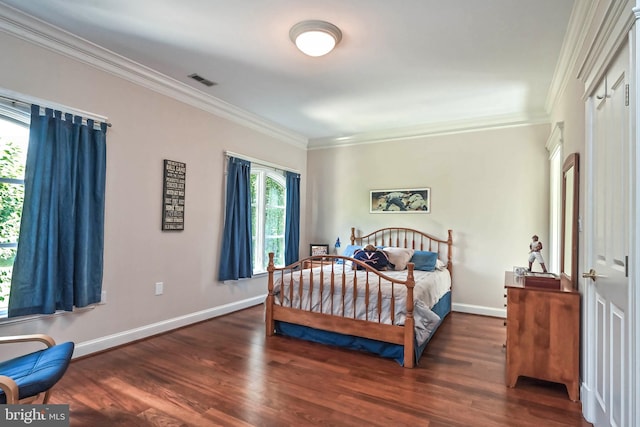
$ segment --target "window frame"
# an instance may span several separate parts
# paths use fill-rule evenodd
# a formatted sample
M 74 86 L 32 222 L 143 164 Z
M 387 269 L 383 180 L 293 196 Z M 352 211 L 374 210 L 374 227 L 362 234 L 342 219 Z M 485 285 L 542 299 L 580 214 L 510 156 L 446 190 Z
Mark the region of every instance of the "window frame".
M 27 140 L 23 142 L 26 144 L 25 150 L 28 150 L 28 146 L 30 119 L 30 114 L 28 110 L 12 103 L 10 104 L 4 102 L 0 102 L 0 120 L 16 124 L 25 128 L 27 133 Z M 22 179 L 16 178 L 11 178 L 0 176 L 0 183 L 15 185 L 21 185 L 24 190 L 25 183 L 24 176 Z M 17 249 L 18 246 L 19 234 L 15 242 L 0 242 L 0 249 Z M 0 302 L 0 319 L 5 319 L 7 315 L 8 300 Z M 26 151 L 24 152 L 26 167 Z
M 267 264 L 267 255 L 265 246 L 266 238 L 265 229 L 267 205 L 266 204 L 266 183 L 268 178 L 273 180 L 282 187 L 284 194 L 282 209 L 283 219 L 282 223 L 284 228 L 286 221 L 286 179 L 283 172 L 279 170 L 257 164 L 251 164 L 251 176 L 257 175 L 255 194 L 256 192 L 255 208 L 252 200 L 251 210 L 255 209 L 255 225 L 252 230 L 252 238 L 254 247 L 252 249 L 252 263 L 254 275 L 262 274 L 268 272 L 262 266 Z M 275 264 L 278 267 L 283 267 L 285 263 L 278 263 L 276 259 Z M 284 256 L 284 234 L 285 230 L 283 228 L 283 245 L 282 252 Z

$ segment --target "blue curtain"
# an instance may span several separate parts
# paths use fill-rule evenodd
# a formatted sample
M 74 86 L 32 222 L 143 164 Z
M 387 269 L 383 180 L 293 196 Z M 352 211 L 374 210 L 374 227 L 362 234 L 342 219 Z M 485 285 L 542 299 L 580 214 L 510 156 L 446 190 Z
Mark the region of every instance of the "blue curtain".
M 219 271 L 219 280 L 221 281 L 252 277 L 252 244 L 251 211 L 250 162 L 232 157 L 228 158 L 225 219 Z
M 285 265 L 288 265 L 299 260 L 299 238 L 300 216 L 300 175 L 296 173 L 287 171 L 286 174 L 286 210 L 285 235 Z
M 105 183 L 106 155 L 106 123 L 101 123 L 99 129 L 94 129 L 94 120 L 87 120 L 84 126 L 81 117 L 65 114 L 64 120 L 61 112 L 46 108 L 44 115 L 40 115 L 40 106 L 32 105 L 29 143 L 25 173 L 25 195 L 18 246 L 13 270 L 8 311 L 9 317 L 33 314 L 50 314 L 58 310 L 72 311 L 74 307 L 82 307 L 99 302 L 101 297 L 103 266 Z

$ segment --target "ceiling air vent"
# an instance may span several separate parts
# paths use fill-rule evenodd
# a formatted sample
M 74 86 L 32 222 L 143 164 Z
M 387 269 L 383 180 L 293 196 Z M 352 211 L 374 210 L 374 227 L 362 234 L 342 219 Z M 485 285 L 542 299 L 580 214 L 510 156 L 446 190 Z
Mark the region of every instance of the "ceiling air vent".
M 194 73 L 187 76 L 209 87 L 216 85 L 216 83 L 204 78 L 196 73 Z

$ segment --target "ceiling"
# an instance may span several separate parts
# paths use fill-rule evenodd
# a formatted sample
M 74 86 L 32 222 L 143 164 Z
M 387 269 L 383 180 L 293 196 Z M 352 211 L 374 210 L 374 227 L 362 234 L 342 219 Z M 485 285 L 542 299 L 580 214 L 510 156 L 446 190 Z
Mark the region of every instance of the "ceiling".
M 548 116 L 550 88 L 575 0 L 179 0 L 0 0 L 6 4 L 161 73 L 208 95 L 259 117 L 267 123 L 286 129 L 310 141 L 336 141 L 362 136 L 415 134 L 431 128 L 455 127 L 465 123 L 542 121 Z M 324 57 L 312 58 L 299 52 L 289 38 L 289 30 L 297 21 L 317 19 L 331 22 L 341 29 L 344 37 L 336 49 Z M 189 78 L 193 72 L 218 84 L 207 87 Z

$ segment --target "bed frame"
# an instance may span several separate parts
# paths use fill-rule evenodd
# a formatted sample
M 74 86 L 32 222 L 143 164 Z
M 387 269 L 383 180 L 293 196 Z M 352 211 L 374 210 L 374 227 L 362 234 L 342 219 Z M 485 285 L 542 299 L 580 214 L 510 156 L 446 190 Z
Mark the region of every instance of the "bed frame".
M 337 255 L 328 255 L 321 257 L 306 257 L 284 268 L 275 268 L 273 261 L 273 253 L 269 253 L 268 269 L 268 293 L 266 301 L 266 336 L 274 336 L 276 329 L 276 322 L 284 322 L 344 335 L 364 338 L 402 346 L 404 353 L 403 367 L 412 368 L 416 365 L 416 345 L 413 312 L 414 303 L 413 290 L 415 284 L 413 263 L 408 263 L 406 280 L 394 279 L 360 261 Z M 332 269 L 324 268 L 320 271 L 319 302 L 325 293 L 329 293 L 329 300 L 333 301 L 334 292 L 344 296 L 346 278 L 356 273 L 344 263 L 347 259 L 360 266 L 366 271 L 364 280 L 351 285 L 358 296 L 364 295 L 365 304 L 368 312 L 370 296 L 379 292 L 379 285 L 382 279 L 392 282 L 392 290 L 397 286 L 407 287 L 406 308 L 406 317 L 404 325 L 384 324 L 380 320 L 383 315 L 380 305 L 375 307 L 378 317 L 361 320 L 345 316 L 344 297 L 342 307 L 331 307 L 331 314 L 327 314 L 309 311 L 300 306 L 285 306 L 283 292 L 278 293 L 280 304 L 276 304 L 274 285 L 278 279 L 282 280 L 293 275 L 300 280 L 300 285 L 295 289 L 301 296 L 303 281 L 313 286 L 314 277 L 309 266 L 330 265 Z M 414 229 L 395 227 L 383 228 L 357 238 L 355 226 L 351 230 L 351 243 L 364 246 L 368 244 L 410 248 L 417 250 L 438 252 L 440 259 L 446 259 L 448 272 L 453 273 L 452 254 L 452 230 L 448 230 L 448 238 L 444 240 Z M 388 315 L 392 322 L 395 317 L 395 309 L 392 302 Z M 294 297 L 294 286 L 289 286 L 290 302 Z M 329 285 L 324 285 L 324 275 L 329 275 Z M 450 298 L 446 313 L 451 312 Z M 342 264 L 335 264 L 342 258 Z

